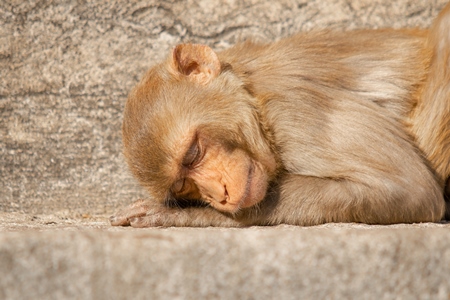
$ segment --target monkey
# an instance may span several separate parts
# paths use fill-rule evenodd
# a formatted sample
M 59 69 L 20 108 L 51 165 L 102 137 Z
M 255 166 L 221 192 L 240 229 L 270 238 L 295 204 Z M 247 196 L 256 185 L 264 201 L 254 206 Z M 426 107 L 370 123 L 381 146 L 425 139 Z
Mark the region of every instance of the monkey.
M 429 29 L 386 29 L 337 32 L 320 30 L 302 33 L 271 43 L 265 43 L 248 40 L 218 53 L 204 44 L 178 44 L 164 61 L 152 67 L 129 94 L 124 110 L 122 131 L 125 158 L 133 175 L 149 193 L 149 199 L 141 199 L 124 208 L 110 218 L 111 225 L 118 226 L 149 227 L 158 226 L 226 227 L 265 226 L 283 224 L 309 226 L 332 222 L 353 222 L 371 224 L 388 224 L 441 221 L 445 214 L 450 178 L 450 5 L 448 3 Z

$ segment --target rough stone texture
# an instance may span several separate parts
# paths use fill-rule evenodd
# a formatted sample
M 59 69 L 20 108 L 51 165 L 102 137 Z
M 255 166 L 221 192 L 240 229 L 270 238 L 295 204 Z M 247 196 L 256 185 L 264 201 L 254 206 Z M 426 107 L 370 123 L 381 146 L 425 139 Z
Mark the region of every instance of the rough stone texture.
M 232 299 L 450 299 L 450 286 L 448 278 L 450 270 L 450 231 L 447 225 L 401 225 L 385 227 L 378 226 L 335 224 L 306 228 L 292 226 L 256 227 L 241 229 L 207 228 L 203 229 L 187 228 L 152 229 L 138 230 L 100 226 L 101 230 L 83 230 L 77 229 L 11 232 L 0 234 L 0 265 L 3 272 L 0 288 L 0 299 Z
M 106 215 L 144 194 L 127 171 L 121 152 L 121 114 L 127 93 L 149 67 L 166 55 L 171 47 L 182 41 L 206 43 L 219 51 L 249 36 L 270 41 L 303 30 L 330 28 L 337 30 L 389 27 L 427 27 L 448 0 L 327 0 L 175 1 L 18 1 L 2 0 L 0 4 L 0 271 L 0 299 L 32 299 L 181 298 L 268 299 L 339 298 L 406 299 L 411 298 L 450 299 L 450 224 L 401 225 L 388 227 L 332 224 L 310 228 L 280 226 L 272 228 L 226 229 L 160 229 L 138 230 L 108 227 Z

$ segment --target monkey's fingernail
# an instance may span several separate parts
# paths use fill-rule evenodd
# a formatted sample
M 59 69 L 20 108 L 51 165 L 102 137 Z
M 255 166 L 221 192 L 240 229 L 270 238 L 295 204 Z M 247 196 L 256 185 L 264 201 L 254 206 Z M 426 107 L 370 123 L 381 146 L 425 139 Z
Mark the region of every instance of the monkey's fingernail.
M 120 217 L 115 216 L 111 216 L 110 218 L 110 222 L 112 226 L 129 226 L 129 223 L 127 219 Z
M 133 217 L 135 218 L 130 218 L 129 221 L 130 226 L 136 228 L 146 227 L 144 223 L 142 218 L 138 217 Z
M 130 224 L 135 224 L 135 223 L 139 222 L 140 218 L 136 217 L 132 217 L 134 218 L 129 218 L 128 220 Z

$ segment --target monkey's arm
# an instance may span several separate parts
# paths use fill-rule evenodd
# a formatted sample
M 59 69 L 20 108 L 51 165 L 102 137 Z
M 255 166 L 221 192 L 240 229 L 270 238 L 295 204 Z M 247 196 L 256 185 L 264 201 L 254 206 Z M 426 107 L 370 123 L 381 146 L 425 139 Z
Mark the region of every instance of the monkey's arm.
M 218 211 L 210 207 L 191 207 L 185 208 L 169 207 L 150 199 L 145 200 L 140 199 L 120 211 L 110 218 L 111 225 L 116 226 L 149 227 L 155 227 L 160 226 L 164 227 L 177 226 L 200 227 L 214 226 L 221 227 L 241 227 L 245 225 Z
M 276 205 L 263 211 L 270 211 L 261 216 L 262 223 L 273 224 L 285 223 L 304 225 L 312 225 L 330 222 L 357 222 L 382 224 L 439 221 L 443 216 L 445 206 L 442 189 L 439 185 L 433 172 L 403 129 L 403 124 L 390 117 L 389 112 L 370 103 L 363 102 L 349 94 L 337 94 L 339 102 L 334 103 L 334 109 L 329 111 L 325 123 L 318 119 L 309 119 L 299 110 L 276 109 L 271 117 L 286 120 L 275 125 L 275 132 L 279 134 L 279 140 L 283 142 L 281 149 L 281 155 L 286 167 L 286 173 L 280 181 L 279 194 Z M 302 119 L 301 130 L 295 127 L 295 119 Z
M 298 225 L 314 225 L 332 222 L 359 222 L 371 224 L 381 224 L 404 223 L 438 221 L 442 219 L 443 201 L 440 195 L 429 191 L 425 191 L 420 187 L 402 185 L 387 178 L 373 178 L 366 182 L 360 181 L 338 180 L 289 174 L 285 176 L 281 184 L 279 198 L 273 200 L 275 203 L 262 203 L 262 217 L 257 223 L 269 225 L 274 225 L 282 223 Z

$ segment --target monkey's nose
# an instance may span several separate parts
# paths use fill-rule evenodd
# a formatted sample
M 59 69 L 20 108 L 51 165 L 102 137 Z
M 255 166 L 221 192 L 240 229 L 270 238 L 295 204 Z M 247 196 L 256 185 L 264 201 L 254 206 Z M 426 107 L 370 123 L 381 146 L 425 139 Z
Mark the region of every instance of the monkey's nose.
M 225 197 L 224 201 L 227 201 L 229 198 L 228 191 L 226 187 L 226 184 L 224 187 L 224 197 Z
M 222 204 L 227 202 L 228 198 L 229 198 L 226 186 L 216 183 L 215 185 L 211 184 L 209 188 L 206 192 L 206 196 L 213 200 L 214 202 Z
M 224 189 L 224 194 L 222 199 L 220 202 L 218 201 L 221 205 L 226 205 L 228 203 L 229 197 L 228 192 L 225 184 Z
M 239 206 L 235 203 L 231 202 L 232 200 L 229 195 L 226 186 L 224 186 L 224 191 L 222 201 L 216 201 L 217 204 L 216 204 L 215 208 L 221 211 L 232 213 L 236 212 L 239 208 Z

